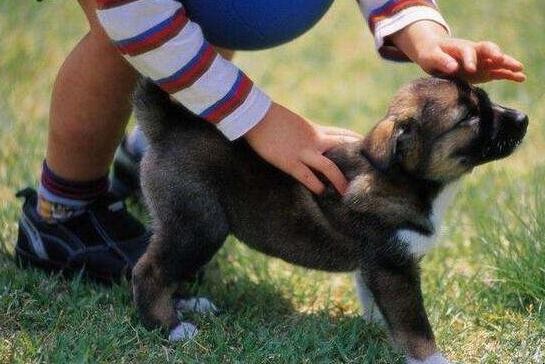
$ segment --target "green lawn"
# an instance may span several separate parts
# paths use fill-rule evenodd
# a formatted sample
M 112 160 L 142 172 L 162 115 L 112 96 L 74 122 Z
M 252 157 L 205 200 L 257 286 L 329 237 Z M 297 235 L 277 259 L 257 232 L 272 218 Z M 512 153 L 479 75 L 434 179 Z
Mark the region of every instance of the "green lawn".
M 18 269 L 11 260 L 20 205 L 13 195 L 18 188 L 35 184 L 43 156 L 47 129 L 48 101 L 54 76 L 65 55 L 85 31 L 85 23 L 75 1 L 0 1 L 0 210 L 0 362 L 164 362 L 348 362 L 381 363 L 402 362 L 392 350 L 382 329 L 362 322 L 358 314 L 359 307 L 348 276 L 307 271 L 260 255 L 231 240 L 215 259 L 201 293 L 212 297 L 224 310 L 219 317 L 194 317 L 202 331 L 194 342 L 171 344 L 158 332 L 147 332 L 139 323 L 131 302 L 127 283 L 109 288 Z M 425 301 L 442 350 L 451 360 L 467 363 L 545 363 L 545 194 L 541 184 L 545 176 L 545 100 L 543 84 L 545 80 L 545 9 L 542 0 L 498 1 L 442 0 L 443 11 L 457 36 L 494 40 L 525 63 L 529 79 L 523 86 L 501 82 L 485 86 L 494 100 L 528 112 L 531 123 L 528 138 L 519 152 L 508 160 L 479 169 L 467 178 L 447 221 L 449 234 L 442 245 L 423 260 Z M 374 53 L 371 38 L 352 1 L 337 1 L 330 14 L 311 32 L 288 46 L 263 52 L 239 54 L 236 61 L 277 100 L 318 121 L 366 131 L 384 112 L 391 95 L 402 82 L 422 75 L 415 66 L 382 63 Z

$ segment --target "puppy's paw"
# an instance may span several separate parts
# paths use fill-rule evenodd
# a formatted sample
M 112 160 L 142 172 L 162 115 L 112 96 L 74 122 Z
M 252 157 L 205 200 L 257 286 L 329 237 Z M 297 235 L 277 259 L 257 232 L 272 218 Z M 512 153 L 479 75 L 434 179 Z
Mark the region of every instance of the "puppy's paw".
M 189 340 L 193 338 L 197 335 L 198 331 L 197 327 L 189 322 L 181 322 L 180 324 L 170 331 L 169 337 L 169 341 L 174 342 L 185 340 Z
M 407 364 L 450 364 L 450 363 L 442 354 L 437 352 L 424 360 L 421 360 L 410 358 L 407 359 Z
M 218 313 L 219 311 L 215 305 L 211 301 L 206 298 L 202 297 L 193 297 L 188 299 L 179 299 L 175 304 L 176 309 L 181 312 L 211 313 L 214 314 Z

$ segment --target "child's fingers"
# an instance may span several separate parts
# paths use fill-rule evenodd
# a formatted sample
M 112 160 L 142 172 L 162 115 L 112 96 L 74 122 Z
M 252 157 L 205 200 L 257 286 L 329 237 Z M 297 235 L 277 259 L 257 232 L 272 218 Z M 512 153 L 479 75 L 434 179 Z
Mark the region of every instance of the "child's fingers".
M 517 82 L 523 82 L 527 79 L 526 78 L 525 74 L 521 72 L 514 72 L 510 70 L 506 69 L 495 69 L 489 71 L 489 74 L 492 79 L 499 80 L 509 80 Z
M 458 61 L 453 57 L 438 47 L 437 50 L 430 55 L 428 57 L 421 66 L 430 73 L 451 74 L 457 71 L 459 67 Z
M 477 71 L 477 55 L 476 50 L 472 46 L 466 45 L 467 46 L 462 46 L 461 51 L 461 55 L 465 70 L 470 73 L 473 73 Z
M 504 56 L 502 52 L 500 47 L 496 44 L 492 42 L 488 41 L 483 41 L 478 43 L 477 43 L 476 47 L 479 54 L 479 59 L 485 58 L 489 58 L 495 63 L 502 63 Z
M 489 57 L 485 58 L 484 61 L 480 57 L 479 68 L 482 69 L 496 69 L 503 68 L 508 69 L 514 72 L 519 72 L 523 71 L 524 67 L 522 63 L 510 56 L 506 55 L 502 55 L 500 59 L 493 59 Z M 482 54 L 479 56 L 483 56 Z
M 332 136 L 344 136 L 356 139 L 352 141 L 356 141 L 362 139 L 363 137 L 362 135 L 358 133 L 351 130 L 337 127 L 325 126 L 320 126 L 320 129 L 324 134 Z
M 470 42 L 463 41 L 455 39 L 454 40 L 450 40 L 442 44 L 441 48 L 448 54 L 457 58 L 462 62 L 464 70 L 469 73 L 473 73 L 477 71 L 477 53 L 474 47 Z
M 508 55 L 504 55 L 503 58 L 502 66 L 512 71 L 517 72 L 523 71 L 524 67 L 522 63 L 514 58 Z
M 486 59 L 486 66 L 489 68 L 504 68 L 514 72 L 519 72 L 523 70 L 523 64 L 514 58 L 505 54 L 504 55 L 499 46 L 491 42 L 485 41 L 477 43 L 477 51 L 479 55 L 479 60 Z
M 334 162 L 322 155 L 320 153 L 310 160 L 308 165 L 321 173 L 332 183 L 335 188 L 340 194 L 344 194 L 347 188 L 348 183 L 344 175 Z
M 300 162 L 292 170 L 290 174 L 315 194 L 321 194 L 324 189 L 324 185 L 316 176 L 309 167 L 307 167 L 304 163 Z
M 318 149 L 321 153 L 325 152 L 339 145 L 340 145 L 361 140 L 361 137 L 356 137 L 349 135 L 337 135 L 325 134 L 321 139 L 318 145 L 317 144 Z
M 302 156 L 301 161 L 307 166 L 319 172 L 325 176 L 334 186 L 342 195 L 347 187 L 347 183 L 346 179 L 344 175 L 333 161 L 324 156 L 318 151 L 308 153 Z

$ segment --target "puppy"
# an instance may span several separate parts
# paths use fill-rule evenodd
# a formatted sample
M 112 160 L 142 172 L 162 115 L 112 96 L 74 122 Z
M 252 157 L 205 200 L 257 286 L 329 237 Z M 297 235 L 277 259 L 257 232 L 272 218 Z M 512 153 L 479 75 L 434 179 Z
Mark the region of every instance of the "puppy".
M 459 80 L 430 78 L 415 81 L 402 88 L 395 97 L 385 118 L 379 122 L 361 142 L 347 143 L 328 152 L 326 156 L 336 163 L 350 182 L 345 196 L 338 195 L 330 185 L 321 196 L 314 195 L 295 180 L 262 160 L 243 140 L 229 142 L 211 125 L 193 116 L 150 83 L 142 83 L 135 99 L 137 117 L 151 145 L 141 165 L 142 189 L 153 219 L 153 236 L 149 247 L 134 269 L 133 278 L 134 299 L 143 323 L 150 328 L 159 327 L 170 330 L 172 340 L 190 337 L 196 332 L 194 326 L 178 319 L 173 295 L 181 281 L 191 279 L 215 254 L 230 233 L 253 249 L 304 267 L 334 272 L 355 272 L 358 292 L 368 318 L 384 321 L 394 342 L 407 356 L 410 363 L 447 363 L 438 352 L 422 299 L 419 263 L 422 257 L 435 243 L 446 208 L 453 197 L 456 182 L 475 167 L 510 155 L 522 141 L 529 121 L 526 114 L 491 103 L 484 91 Z M 214 307 L 208 301 L 180 301 L 179 306 L 192 306 L 199 310 Z

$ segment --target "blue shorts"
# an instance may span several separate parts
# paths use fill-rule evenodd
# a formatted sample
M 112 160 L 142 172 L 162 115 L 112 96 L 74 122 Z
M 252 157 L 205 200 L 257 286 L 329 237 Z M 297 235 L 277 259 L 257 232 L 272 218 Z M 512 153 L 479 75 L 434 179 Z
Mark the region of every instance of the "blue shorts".
M 334 0 L 182 0 L 190 19 L 200 25 L 207 40 L 214 45 L 225 48 L 237 50 L 252 50 L 270 48 L 290 41 L 304 33 L 317 23 L 330 7 Z

